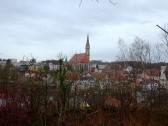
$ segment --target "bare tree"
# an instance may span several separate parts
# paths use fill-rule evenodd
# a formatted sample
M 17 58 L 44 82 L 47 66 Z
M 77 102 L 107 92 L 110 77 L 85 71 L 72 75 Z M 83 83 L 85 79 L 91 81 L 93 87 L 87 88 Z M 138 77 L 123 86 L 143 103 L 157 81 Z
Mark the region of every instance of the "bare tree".
M 131 45 L 129 49 L 129 56 L 130 60 L 135 61 L 142 62 L 146 63 L 150 61 L 150 53 L 151 49 L 149 43 L 148 43 L 144 40 L 140 38 L 136 37 L 134 41 Z
M 130 44 L 132 45 L 127 45 L 124 40 L 120 38 L 118 42 L 119 52 L 118 57 L 117 55 L 118 60 L 122 61 L 126 61 L 130 60 L 130 61 L 145 62 L 143 63 L 150 62 L 151 60 L 151 55 L 150 57 L 151 53 L 150 55 L 151 51 L 151 47 L 149 43 L 142 39 L 138 37 L 136 37 L 133 43 Z
M 163 32 L 162 35 L 162 41 L 165 46 L 165 49 L 164 50 L 166 55 L 168 55 L 168 34 L 165 32 Z M 164 28 L 167 32 L 168 29 L 168 26 L 166 25 L 165 24 Z
M 128 59 L 128 47 L 123 39 L 119 38 L 118 43 L 119 53 L 117 57 L 118 60 L 121 61 L 127 61 Z
M 153 59 L 151 59 L 153 63 L 165 62 L 166 56 L 165 49 L 166 51 L 165 45 L 162 43 L 157 43 L 152 46 L 151 54 L 152 52 L 151 58 Z
M 115 5 L 117 4 L 116 0 L 107 0 L 110 4 Z M 79 7 L 81 6 L 84 1 L 85 0 L 80 0 Z M 93 1 L 99 2 L 102 0 L 95 0 Z

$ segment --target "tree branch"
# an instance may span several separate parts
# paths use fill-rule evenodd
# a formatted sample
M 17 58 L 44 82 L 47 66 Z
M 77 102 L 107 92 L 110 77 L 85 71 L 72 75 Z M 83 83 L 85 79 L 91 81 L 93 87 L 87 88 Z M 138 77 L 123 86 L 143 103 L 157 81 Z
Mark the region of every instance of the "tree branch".
M 108 0 L 110 4 L 116 5 L 118 3 L 113 0 Z M 80 0 L 79 6 L 80 8 L 83 2 L 83 0 Z M 101 0 L 96 0 L 94 1 L 99 2 Z

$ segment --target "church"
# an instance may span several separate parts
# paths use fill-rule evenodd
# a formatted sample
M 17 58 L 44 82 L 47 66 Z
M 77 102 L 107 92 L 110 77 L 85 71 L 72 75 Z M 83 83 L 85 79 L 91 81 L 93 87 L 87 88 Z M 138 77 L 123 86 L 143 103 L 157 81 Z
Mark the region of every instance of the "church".
M 73 67 L 71 68 L 75 71 L 82 72 L 89 72 L 90 70 L 90 46 L 89 39 L 89 35 L 87 35 L 87 39 L 85 48 L 85 52 L 84 53 L 74 54 L 72 58 L 70 59 L 69 64 Z

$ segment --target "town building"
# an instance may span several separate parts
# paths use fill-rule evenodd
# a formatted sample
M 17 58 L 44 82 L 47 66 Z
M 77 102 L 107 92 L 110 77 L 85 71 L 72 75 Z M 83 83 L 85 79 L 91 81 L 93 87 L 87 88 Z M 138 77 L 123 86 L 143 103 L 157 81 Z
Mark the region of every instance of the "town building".
M 42 61 L 43 66 L 47 66 L 48 67 L 50 71 L 54 71 L 59 70 L 60 66 L 59 60 L 45 60 L 47 61 Z
M 89 72 L 90 70 L 90 48 L 89 37 L 87 34 L 87 39 L 85 48 L 85 52 L 84 53 L 74 54 L 72 58 L 70 59 L 69 64 L 73 67 L 71 68 L 75 71 L 82 72 Z
M 1 66 L 5 66 L 8 60 L 9 62 L 10 60 L 10 63 L 14 66 L 18 66 L 18 64 L 17 59 L 0 59 L 0 64 Z

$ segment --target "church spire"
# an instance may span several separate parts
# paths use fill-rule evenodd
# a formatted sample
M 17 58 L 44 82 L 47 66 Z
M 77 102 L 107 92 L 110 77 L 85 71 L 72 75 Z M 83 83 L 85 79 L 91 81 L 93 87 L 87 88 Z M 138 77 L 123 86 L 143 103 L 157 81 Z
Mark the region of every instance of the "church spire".
M 90 55 L 90 46 L 89 39 L 89 35 L 87 35 L 87 39 L 86 43 L 85 52 L 89 57 Z

